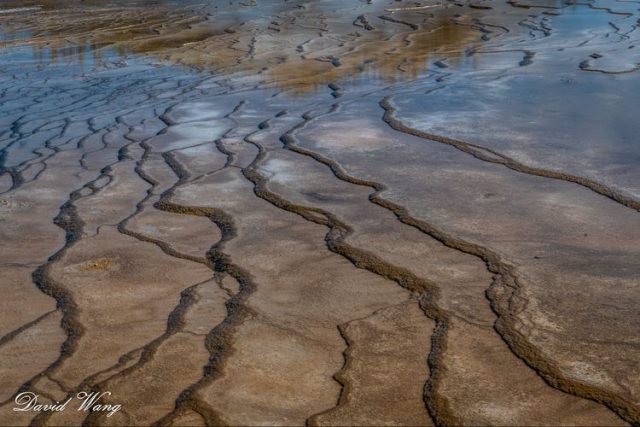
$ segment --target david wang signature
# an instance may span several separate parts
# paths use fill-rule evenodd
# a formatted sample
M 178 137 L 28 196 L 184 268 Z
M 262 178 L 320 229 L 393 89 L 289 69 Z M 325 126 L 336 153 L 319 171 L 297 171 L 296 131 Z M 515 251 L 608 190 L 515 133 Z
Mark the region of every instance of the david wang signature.
M 17 395 L 14 402 L 17 406 L 13 408 L 13 411 L 24 412 L 32 411 L 35 412 L 61 412 L 66 410 L 71 401 L 77 400 L 79 404 L 76 410 L 87 412 L 106 412 L 108 417 L 110 417 L 122 409 L 122 405 L 118 404 L 107 404 L 99 403 L 100 399 L 106 396 L 110 396 L 112 392 L 93 392 L 89 393 L 85 392 L 80 392 L 75 396 L 70 398 L 62 403 L 58 402 L 45 404 L 38 401 L 40 395 L 30 392 L 24 392 Z

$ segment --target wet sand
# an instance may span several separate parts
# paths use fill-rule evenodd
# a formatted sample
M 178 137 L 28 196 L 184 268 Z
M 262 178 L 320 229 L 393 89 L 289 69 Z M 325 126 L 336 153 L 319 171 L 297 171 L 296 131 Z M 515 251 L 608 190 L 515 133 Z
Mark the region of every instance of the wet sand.
M 0 16 L 0 425 L 640 425 L 640 314 L 640 204 L 637 102 L 639 53 L 638 1 L 530 2 L 281 1 L 183 2 L 50 2 L 4 2 Z M 43 405 L 75 399 L 65 411 L 13 411 L 20 393 L 35 393 Z M 77 411 L 77 394 L 110 392 L 99 403 L 122 406 L 117 412 Z

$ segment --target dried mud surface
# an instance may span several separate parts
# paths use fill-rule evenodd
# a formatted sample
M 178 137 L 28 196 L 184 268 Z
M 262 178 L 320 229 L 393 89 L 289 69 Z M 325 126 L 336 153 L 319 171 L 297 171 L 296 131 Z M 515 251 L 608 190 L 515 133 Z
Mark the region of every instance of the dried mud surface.
M 294 1 L 192 2 L 148 1 L 3 2 L 0 14 L 0 425 L 640 425 L 640 204 L 637 99 L 640 38 L 637 1 L 535 2 Z M 88 391 L 111 392 L 100 403 L 123 405 L 116 414 L 70 410 L 59 412 L 13 411 L 17 394 L 38 393 L 40 403 L 56 403 Z

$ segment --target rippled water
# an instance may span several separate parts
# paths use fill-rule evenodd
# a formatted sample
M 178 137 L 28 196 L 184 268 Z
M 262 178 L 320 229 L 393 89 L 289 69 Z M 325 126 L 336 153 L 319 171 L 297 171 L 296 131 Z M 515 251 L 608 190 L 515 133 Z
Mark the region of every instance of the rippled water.
M 107 319 L 117 333 L 81 317 L 97 303 L 82 292 L 79 283 L 105 283 L 105 295 L 125 278 L 96 279 L 64 256 L 121 245 L 122 236 L 158 246 L 175 262 L 195 262 L 189 243 L 203 237 L 195 227 L 178 251 L 164 234 L 190 228 L 167 219 L 142 219 L 151 212 L 212 219 L 226 239 L 240 241 L 229 249 L 240 266 L 273 286 L 268 297 L 247 285 L 238 304 L 264 314 L 246 321 L 251 327 L 303 331 L 299 352 L 312 362 L 269 360 L 256 376 L 285 394 L 295 389 L 301 405 L 296 409 L 278 407 L 283 397 L 270 391 L 254 396 L 205 392 L 214 383 L 232 391 L 259 363 L 260 333 L 246 332 L 231 308 L 224 322 L 238 334 L 238 354 L 208 349 L 211 360 L 226 360 L 235 376 L 216 377 L 217 364 L 202 375 L 201 360 L 191 388 L 174 377 L 160 412 L 132 415 L 139 423 L 175 418 L 206 400 L 233 423 L 286 422 L 336 416 L 337 424 L 372 421 L 366 418 L 341 418 L 339 409 L 362 401 L 340 401 L 334 411 L 320 412 L 336 403 L 333 376 L 342 361 L 342 344 L 335 327 L 361 352 L 370 326 L 346 327 L 398 295 L 365 291 L 350 268 L 398 284 L 417 298 L 431 323 L 430 375 L 422 403 L 422 382 L 415 396 L 434 422 L 507 424 L 640 422 L 640 390 L 638 349 L 640 265 L 640 119 L 640 42 L 638 2 L 618 0 L 570 1 L 496 0 L 425 2 L 383 1 L 103 1 L 45 1 L 3 2 L 0 6 L 0 210 L 7 227 L 5 247 L 23 247 L 6 268 L 22 279 L 11 281 L 16 329 L 37 315 L 23 299 L 50 295 L 59 303 L 68 353 L 55 354 L 30 371 L 9 376 L 1 402 L 36 372 L 59 376 L 62 383 L 79 384 L 96 372 L 82 361 L 90 344 L 104 346 L 99 370 L 120 369 L 116 361 L 136 348 L 155 349 L 154 336 L 140 325 L 157 321 L 164 328 L 166 317 Z M 66 305 L 67 294 L 23 265 L 64 269 L 75 303 Z M 270 332 L 271 355 L 292 344 L 276 332 Z M 223 257 L 211 267 L 219 276 L 237 269 Z M 142 264 L 156 266 L 156 255 L 136 251 Z M 313 382 L 290 379 L 303 374 L 325 380 L 316 390 Z M 198 389 L 207 397 L 190 395 L 176 402 L 181 391 Z M 362 412 L 373 414 L 383 406 L 372 401 Z M 76 320 L 88 329 L 85 339 L 74 329 Z M 209 325 L 212 339 L 225 328 Z M 392 372 L 397 359 L 380 363 Z M 181 314 L 184 292 L 177 307 L 170 316 Z M 116 225 L 115 237 L 100 231 Z M 344 263 L 327 262 L 329 252 Z M 306 245 L 293 251 L 296 237 Z M 308 351 L 318 341 L 323 351 Z M 219 256 L 215 244 L 206 254 Z M 276 409 L 264 419 L 264 407 Z
M 330 2 L 223 2 L 195 3 L 160 1 L 116 2 L 91 2 L 78 5 L 62 1 L 6 2 L 2 10 L 3 67 L 7 74 L 17 62 L 26 67 L 60 64 L 79 66 L 83 72 L 108 61 L 133 60 L 138 53 L 151 54 L 151 61 L 171 60 L 219 73 L 254 73 L 262 83 L 292 87 L 295 92 L 315 91 L 331 82 L 363 90 L 393 85 L 390 90 L 408 94 L 397 105 L 404 117 L 419 128 L 494 148 L 533 166 L 547 166 L 597 178 L 633 196 L 639 196 L 634 166 L 640 156 L 634 135 L 638 132 L 635 116 L 636 99 L 628 94 L 636 93 L 639 87 L 634 72 L 640 61 L 637 44 L 637 4 L 633 2 L 546 3 L 481 6 L 488 9 L 471 9 L 455 3 L 428 9 L 393 13 L 394 4 L 373 6 L 358 2 L 353 5 Z M 401 23 L 378 20 L 374 29 L 366 13 L 394 18 Z M 341 22 L 341 11 L 358 17 L 352 22 Z

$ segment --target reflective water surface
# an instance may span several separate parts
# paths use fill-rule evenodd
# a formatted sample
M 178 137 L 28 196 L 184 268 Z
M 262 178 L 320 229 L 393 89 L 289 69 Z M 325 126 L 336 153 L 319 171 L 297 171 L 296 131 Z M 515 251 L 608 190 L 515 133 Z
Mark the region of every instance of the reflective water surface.
M 18 390 L 35 390 L 57 400 L 87 387 L 112 391 L 126 408 L 115 422 L 124 425 L 392 424 L 411 425 L 619 425 L 640 423 L 639 293 L 640 281 L 640 119 L 639 1 L 480 0 L 406 1 L 378 0 L 89 1 L 33 0 L 0 3 L 0 285 L 0 425 L 108 423 L 100 414 L 55 413 L 36 416 L 9 410 Z

